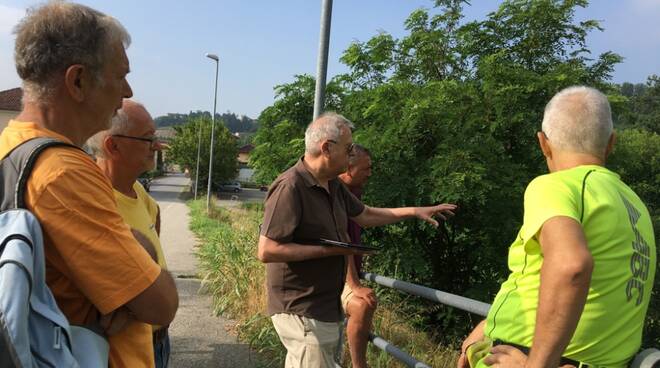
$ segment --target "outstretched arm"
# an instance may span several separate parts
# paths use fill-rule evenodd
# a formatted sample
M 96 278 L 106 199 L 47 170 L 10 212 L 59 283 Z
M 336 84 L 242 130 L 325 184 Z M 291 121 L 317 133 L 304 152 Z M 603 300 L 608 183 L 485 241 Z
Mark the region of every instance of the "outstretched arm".
M 353 219 L 356 223 L 362 227 L 368 227 L 379 226 L 394 223 L 409 218 L 418 218 L 427 222 L 437 227 L 439 223 L 432 217 L 438 216 L 445 220 L 447 216 L 453 216 L 457 206 L 453 204 L 441 204 L 436 206 L 420 207 L 381 208 L 366 206 L 362 213 Z

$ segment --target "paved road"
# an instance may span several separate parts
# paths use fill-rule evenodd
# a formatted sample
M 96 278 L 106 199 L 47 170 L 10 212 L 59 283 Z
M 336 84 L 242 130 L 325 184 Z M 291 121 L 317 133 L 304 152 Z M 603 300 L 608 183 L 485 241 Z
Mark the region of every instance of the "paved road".
M 240 192 L 236 193 L 228 192 L 221 192 L 217 193 L 218 198 L 222 200 L 231 199 L 233 198 L 241 201 L 248 202 L 263 202 L 267 193 L 258 189 L 252 188 L 243 188 Z
M 236 193 L 224 192 L 217 193 L 217 198 L 216 203 L 220 206 L 237 206 L 240 202 L 253 203 L 262 203 L 265 198 L 267 193 L 258 189 L 248 188 L 243 188 L 240 192 Z
M 161 240 L 170 272 L 175 276 L 180 300 L 179 309 L 170 329 L 172 347 L 171 368 L 197 368 L 201 367 L 230 368 L 256 367 L 255 354 L 251 352 L 246 344 L 242 344 L 227 331 L 233 326 L 232 321 L 213 315 L 210 296 L 199 294 L 200 282 L 197 278 L 197 260 L 193 252 L 196 240 L 188 228 L 189 218 L 187 206 L 177 196 L 187 187 L 189 179 L 180 174 L 170 175 L 154 180 L 150 193 L 158 202 L 161 208 Z

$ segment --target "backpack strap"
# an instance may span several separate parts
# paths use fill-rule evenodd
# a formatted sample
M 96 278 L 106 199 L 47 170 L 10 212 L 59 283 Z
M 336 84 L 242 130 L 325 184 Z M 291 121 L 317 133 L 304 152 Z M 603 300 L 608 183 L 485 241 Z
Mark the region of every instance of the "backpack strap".
M 40 137 L 28 140 L 22 143 L 11 151 L 2 161 L 1 173 L 4 186 L 4 195 L 2 199 L 2 211 L 15 208 L 26 208 L 25 200 L 25 196 L 27 188 L 27 183 L 36 162 L 42 152 L 51 147 L 70 147 L 78 149 L 82 151 L 80 147 L 67 143 L 61 141 L 54 138 Z

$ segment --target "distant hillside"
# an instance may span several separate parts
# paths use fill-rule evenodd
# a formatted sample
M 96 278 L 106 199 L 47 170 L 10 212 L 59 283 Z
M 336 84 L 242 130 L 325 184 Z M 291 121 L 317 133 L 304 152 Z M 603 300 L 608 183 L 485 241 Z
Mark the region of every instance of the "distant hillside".
M 239 117 L 236 113 L 227 112 L 222 114 L 216 114 L 216 121 L 222 121 L 229 130 L 233 133 L 255 132 L 258 127 L 258 121 L 243 115 Z M 184 124 L 190 119 L 201 117 L 211 118 L 211 113 L 207 111 L 192 111 L 188 114 L 170 113 L 166 114 L 168 115 L 156 117 L 154 120 L 158 128 Z

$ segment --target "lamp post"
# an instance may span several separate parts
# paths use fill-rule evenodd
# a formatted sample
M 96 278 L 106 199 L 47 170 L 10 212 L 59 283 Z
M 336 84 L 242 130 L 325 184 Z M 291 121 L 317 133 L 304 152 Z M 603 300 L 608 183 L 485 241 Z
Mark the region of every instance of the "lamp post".
M 198 142 L 197 159 L 196 163 L 195 180 L 194 195 L 194 199 L 197 200 L 197 196 L 199 184 L 198 182 L 199 176 L 199 164 L 200 160 L 201 142 L 201 138 L 202 122 L 201 120 L 197 122 L 199 122 L 198 131 Z
M 219 63 L 219 59 L 217 55 L 209 53 L 208 52 L 205 56 L 215 61 L 216 63 L 216 76 L 215 81 L 214 104 L 213 113 L 212 117 L 211 138 L 208 179 L 207 196 L 207 214 L 210 213 L 211 190 L 212 180 L 213 161 L 214 135 L 215 121 L 217 98 L 218 76 Z

